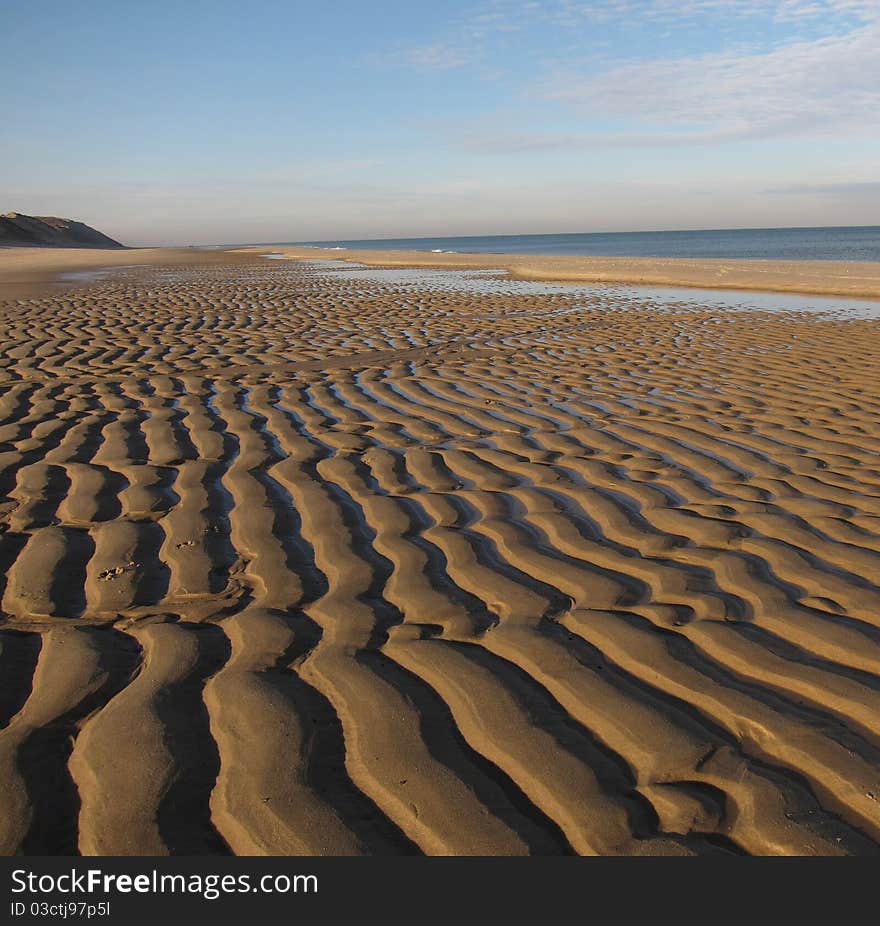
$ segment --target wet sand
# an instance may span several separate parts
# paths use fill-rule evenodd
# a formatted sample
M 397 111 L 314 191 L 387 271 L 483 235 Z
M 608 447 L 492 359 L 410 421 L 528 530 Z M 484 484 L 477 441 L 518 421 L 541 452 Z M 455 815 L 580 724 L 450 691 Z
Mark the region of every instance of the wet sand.
M 630 283 L 659 286 L 677 286 L 880 298 L 880 263 L 858 262 L 667 259 L 649 258 L 443 253 L 412 251 L 337 250 L 308 247 L 268 246 L 240 249 L 254 253 L 273 253 L 304 260 L 340 260 L 380 267 L 413 267 L 459 269 L 502 269 L 516 279 L 590 283 Z
M 815 318 L 806 314 L 666 308 L 647 300 L 621 310 L 606 296 L 465 294 L 383 283 L 249 254 L 165 253 L 149 266 L 118 268 L 100 280 L 0 308 L 0 852 L 42 854 L 877 854 L 880 844 L 880 391 L 876 354 L 880 321 Z
M 0 301 L 32 298 L 74 287 L 88 281 L 88 272 L 131 266 L 194 262 L 201 264 L 216 261 L 218 252 L 183 248 L 129 248 L 121 249 L 24 247 L 0 247 Z M 227 263 L 236 258 L 226 257 Z

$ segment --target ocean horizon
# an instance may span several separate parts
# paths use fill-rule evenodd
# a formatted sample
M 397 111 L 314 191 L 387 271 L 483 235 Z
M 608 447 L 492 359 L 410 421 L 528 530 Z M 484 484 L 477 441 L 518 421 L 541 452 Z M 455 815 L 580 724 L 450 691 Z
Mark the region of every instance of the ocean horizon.
M 880 261 L 880 226 L 844 226 L 832 227 L 690 230 L 510 235 L 413 237 L 408 238 L 307 240 L 250 243 L 259 245 L 374 250 L 412 250 L 440 253 L 487 253 L 510 254 L 673 258 L 859 261 L 863 262 Z

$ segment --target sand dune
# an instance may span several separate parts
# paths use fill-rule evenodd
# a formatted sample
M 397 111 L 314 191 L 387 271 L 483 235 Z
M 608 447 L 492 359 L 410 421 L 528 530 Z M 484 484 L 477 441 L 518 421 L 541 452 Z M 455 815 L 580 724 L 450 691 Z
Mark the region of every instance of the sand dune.
M 879 322 L 640 305 L 618 312 L 601 295 L 466 295 L 371 281 L 251 255 L 177 253 L 66 291 L 0 304 L 0 804 L 0 852 L 120 854 L 872 854 L 880 845 L 880 391 L 875 353 Z
M 101 232 L 79 221 L 55 217 L 38 217 L 12 212 L 0 216 L 0 246 L 121 249 L 124 245 Z

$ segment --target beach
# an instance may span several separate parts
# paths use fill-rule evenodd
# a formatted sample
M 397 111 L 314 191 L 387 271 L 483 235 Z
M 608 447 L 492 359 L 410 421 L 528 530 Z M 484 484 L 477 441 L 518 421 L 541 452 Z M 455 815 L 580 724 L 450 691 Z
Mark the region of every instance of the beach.
M 678 261 L 339 251 L 274 246 L 247 250 L 138 249 L 97 252 L 0 251 L 0 853 L 114 855 L 874 855 L 880 851 L 880 388 L 876 354 L 880 321 L 798 312 L 720 310 L 610 292 L 468 292 L 346 274 L 347 260 L 371 266 L 506 270 L 515 279 L 637 284 L 880 297 L 880 264 Z M 314 262 L 339 258 L 343 273 Z
M 203 265 L 215 260 L 216 251 L 187 248 L 133 248 L 115 249 L 91 248 L 0 247 L 0 301 L 11 301 L 60 292 L 91 281 L 98 272 L 115 268 L 196 262 Z M 235 260 L 235 256 L 226 256 L 225 261 Z
M 502 270 L 515 279 L 586 283 L 632 283 L 640 285 L 728 289 L 880 298 L 880 263 L 837 261 L 725 260 L 635 257 L 596 257 L 508 254 L 437 253 L 422 251 L 389 251 L 267 245 L 240 249 L 246 253 L 273 253 L 300 260 L 338 260 L 378 267 L 415 267 L 439 269 Z

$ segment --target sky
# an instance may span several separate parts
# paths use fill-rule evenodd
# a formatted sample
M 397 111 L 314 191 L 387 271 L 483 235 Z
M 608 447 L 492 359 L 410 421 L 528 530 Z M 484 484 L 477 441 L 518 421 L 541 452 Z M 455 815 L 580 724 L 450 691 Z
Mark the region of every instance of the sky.
M 229 243 L 421 236 L 547 233 L 665 229 L 880 224 L 880 0 L 445 0 L 441 2 L 270 0 L 248 4 L 235 0 L 88 0 L 0 0 L 0 210 L 77 218 L 130 245 Z

